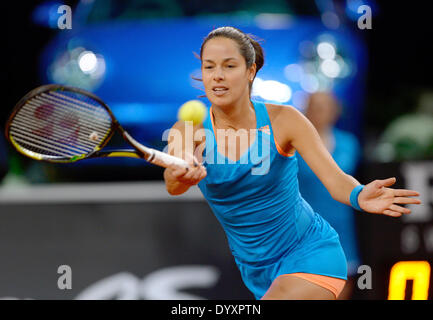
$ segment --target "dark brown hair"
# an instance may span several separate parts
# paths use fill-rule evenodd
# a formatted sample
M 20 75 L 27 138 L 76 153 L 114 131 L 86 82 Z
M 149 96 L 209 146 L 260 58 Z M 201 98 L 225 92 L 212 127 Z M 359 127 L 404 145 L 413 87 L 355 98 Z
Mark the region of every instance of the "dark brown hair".
M 238 44 L 240 53 L 244 58 L 246 62 L 247 68 L 251 67 L 256 62 L 256 74 L 263 67 L 264 63 L 264 54 L 263 50 L 256 37 L 252 35 L 248 35 L 238 29 L 230 26 L 226 26 L 215 29 L 208 34 L 203 41 L 202 45 L 201 45 L 199 57 L 201 61 L 204 47 L 206 43 L 210 40 L 214 38 L 221 37 L 230 39 L 234 41 Z M 252 81 L 250 84 L 250 90 L 251 92 Z M 202 80 L 200 79 L 194 79 L 197 80 Z

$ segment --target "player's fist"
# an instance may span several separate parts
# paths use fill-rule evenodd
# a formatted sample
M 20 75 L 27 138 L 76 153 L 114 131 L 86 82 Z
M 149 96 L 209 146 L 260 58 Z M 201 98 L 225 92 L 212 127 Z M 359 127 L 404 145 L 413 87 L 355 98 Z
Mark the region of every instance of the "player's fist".
M 172 164 L 167 168 L 167 172 L 168 176 L 186 185 L 190 186 L 198 184 L 201 180 L 205 178 L 207 174 L 206 169 L 203 165 L 199 163 L 199 162 L 195 156 L 189 153 L 184 153 L 184 160 L 188 163 L 188 167 L 183 167 L 176 165 Z

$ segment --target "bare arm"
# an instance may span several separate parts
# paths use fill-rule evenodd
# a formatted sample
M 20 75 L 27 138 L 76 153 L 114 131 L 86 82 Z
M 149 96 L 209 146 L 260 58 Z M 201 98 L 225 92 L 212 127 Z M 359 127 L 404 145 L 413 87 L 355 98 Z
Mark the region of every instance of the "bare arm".
M 304 115 L 293 107 L 284 107 L 284 117 L 286 117 L 291 124 L 286 126 L 286 134 L 289 138 L 290 144 L 298 151 L 309 166 L 326 188 L 332 197 L 337 201 L 350 205 L 350 194 L 354 187 L 360 184 L 354 177 L 343 172 L 334 160 L 323 143 L 316 129 Z
M 309 166 L 326 188 L 334 200 L 338 201 L 351 206 L 350 196 L 353 189 L 360 184 L 354 177 L 343 172 L 336 163 L 324 145 L 319 135 L 314 127 L 311 123 L 303 114 L 293 107 L 283 107 L 281 115 L 283 115 L 287 125 L 284 126 L 284 134 L 292 146 L 298 151 Z M 410 213 L 410 209 L 405 208 L 397 204 L 421 204 L 420 200 L 408 197 L 420 195 L 415 190 L 395 189 L 387 188 L 395 183 L 395 177 L 382 180 L 375 180 L 366 185 L 360 193 L 358 197 L 359 206 L 364 210 L 371 213 L 383 214 L 395 217 Z
M 185 193 L 191 186 L 195 185 L 204 178 L 206 177 L 206 170 L 203 166 L 199 164 L 197 160 L 193 155 L 196 148 L 197 142 L 194 141 L 193 136 L 189 136 L 189 132 L 184 122 L 182 121 L 177 121 L 170 131 L 168 141 L 168 153 L 172 155 L 183 159 L 189 162 L 190 165 L 187 169 L 173 165 L 164 170 L 164 179 L 168 193 L 172 195 L 179 195 Z

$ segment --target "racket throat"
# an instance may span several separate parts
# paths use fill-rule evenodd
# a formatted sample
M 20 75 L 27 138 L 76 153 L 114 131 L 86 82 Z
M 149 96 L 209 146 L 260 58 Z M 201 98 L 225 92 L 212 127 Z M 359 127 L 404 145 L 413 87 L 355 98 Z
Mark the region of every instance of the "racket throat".
M 123 130 L 122 134 L 127 141 L 134 147 L 139 155 L 147 161 L 151 162 L 154 159 L 155 155 L 152 151 L 144 146 L 138 142 L 127 132 Z

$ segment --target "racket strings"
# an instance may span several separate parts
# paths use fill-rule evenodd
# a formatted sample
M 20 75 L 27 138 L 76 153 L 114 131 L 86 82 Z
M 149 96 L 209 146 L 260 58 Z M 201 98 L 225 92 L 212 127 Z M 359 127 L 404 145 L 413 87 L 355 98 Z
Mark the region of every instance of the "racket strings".
M 69 97 L 64 95 L 56 94 L 56 96 L 48 95 L 43 93 L 40 97 L 35 97 L 35 99 L 40 100 L 47 102 L 53 102 L 60 107 L 67 109 L 72 107 L 78 113 L 82 116 L 82 120 L 85 122 L 90 119 L 94 121 L 89 122 L 95 127 L 101 126 L 105 127 L 107 126 L 111 126 L 111 118 L 105 109 L 99 106 L 95 106 Z M 73 100 L 71 101 L 67 101 L 66 98 Z M 53 95 L 56 92 L 52 92 Z
M 12 137 L 24 147 L 34 152 L 45 154 L 45 152 L 38 152 L 39 148 L 44 151 L 48 152 L 48 155 L 53 155 L 72 156 L 82 153 L 92 149 L 92 145 L 87 148 L 80 148 L 80 146 L 74 146 L 69 144 L 67 149 L 64 145 L 69 143 L 68 138 L 72 143 L 72 136 L 59 135 L 46 129 L 45 131 L 40 130 L 36 130 L 30 125 L 25 124 L 32 122 L 24 118 L 25 122 L 19 121 L 18 118 L 11 125 L 11 130 L 10 130 Z
M 86 123 L 93 127 L 98 128 L 98 126 L 102 130 L 107 130 L 107 128 L 111 126 L 111 119 L 103 108 L 93 109 L 85 109 L 66 101 L 63 101 L 54 97 L 47 96 L 45 93 L 41 96 L 37 97 L 27 103 L 42 104 L 52 104 L 59 108 L 63 109 L 65 112 L 70 111 L 71 108 L 75 108 L 73 113 L 80 115 L 82 123 Z
M 31 137 L 15 132 L 14 135 L 14 140 L 20 144 L 23 147 L 33 152 L 40 154 L 48 155 L 53 156 L 59 156 L 70 157 L 76 155 L 76 153 L 70 153 L 66 150 L 60 148 L 62 147 L 57 148 L 51 144 L 45 143 L 39 140 L 34 139 Z
M 32 111 L 30 113 L 28 109 L 24 110 L 24 108 L 16 117 L 16 123 L 20 122 L 23 126 L 28 127 L 31 129 L 34 129 L 41 126 L 40 122 L 36 121 L 34 117 Z M 42 116 L 50 117 L 53 121 L 49 124 L 58 129 L 57 133 L 61 136 L 65 136 L 68 135 L 60 130 L 65 129 L 62 125 L 64 119 L 53 115 L 47 112 L 40 112 L 39 114 Z M 79 135 L 85 137 L 89 136 L 85 134 L 91 134 L 94 130 L 89 126 L 81 126 L 82 130 L 79 131 Z M 103 129 L 99 129 L 100 133 L 108 131 L 108 127 Z M 33 108 L 33 113 L 35 110 Z
M 53 92 L 43 93 L 27 101 L 26 104 L 19 109 L 11 123 L 10 130 L 11 137 L 24 148 L 36 153 L 45 155 L 54 156 L 70 157 L 88 153 L 94 150 L 109 132 L 111 128 L 111 118 L 108 112 L 97 102 L 92 100 L 88 97 L 77 93 L 70 93 L 70 96 L 63 93 Z
M 44 134 L 39 131 L 40 135 L 35 134 L 34 130 L 34 126 L 27 124 L 36 124 L 30 120 L 24 119 L 22 120 L 17 117 L 16 121 L 11 127 L 11 132 L 15 135 L 19 136 L 22 138 L 26 138 L 35 143 L 39 142 L 42 143 L 47 142 L 39 137 L 39 136 Z M 64 134 L 56 134 L 52 133 L 52 139 L 51 143 L 55 146 L 62 147 L 62 144 L 57 144 L 58 141 L 62 141 L 63 138 L 67 141 L 71 137 Z M 71 147 L 71 149 L 75 149 L 76 152 L 85 152 L 86 150 L 78 148 Z M 96 145 L 86 144 L 87 147 L 92 149 Z
M 69 136 L 65 134 L 59 134 L 58 131 L 51 130 L 48 128 L 37 129 L 37 124 L 30 118 L 24 118 L 21 120 L 18 116 L 11 125 L 11 134 L 17 142 L 19 142 L 25 147 L 35 152 L 46 154 L 42 152 L 38 152 L 38 148 L 44 151 L 50 152 L 50 155 L 54 155 L 71 156 L 92 150 L 96 144 L 92 145 L 74 144 L 74 137 L 75 133 L 70 134 Z M 68 148 L 64 148 L 66 144 Z M 36 125 L 34 127 L 30 124 Z
M 40 121 L 35 120 L 34 114 L 37 113 L 39 118 L 52 120 L 51 123 L 52 125 L 63 129 L 62 124 L 67 127 L 70 123 L 78 121 L 73 117 L 76 115 L 69 113 L 68 115 L 67 110 L 63 115 L 59 115 L 59 113 L 54 113 L 49 110 L 45 110 L 46 104 L 40 104 L 32 102 L 28 102 L 28 106 L 20 112 L 20 115 L 26 115 L 30 119 L 36 124 L 40 124 Z M 83 133 L 90 133 L 94 131 L 105 132 L 110 128 L 110 123 L 104 126 L 94 125 L 90 122 L 85 120 L 81 120 L 82 128 Z

